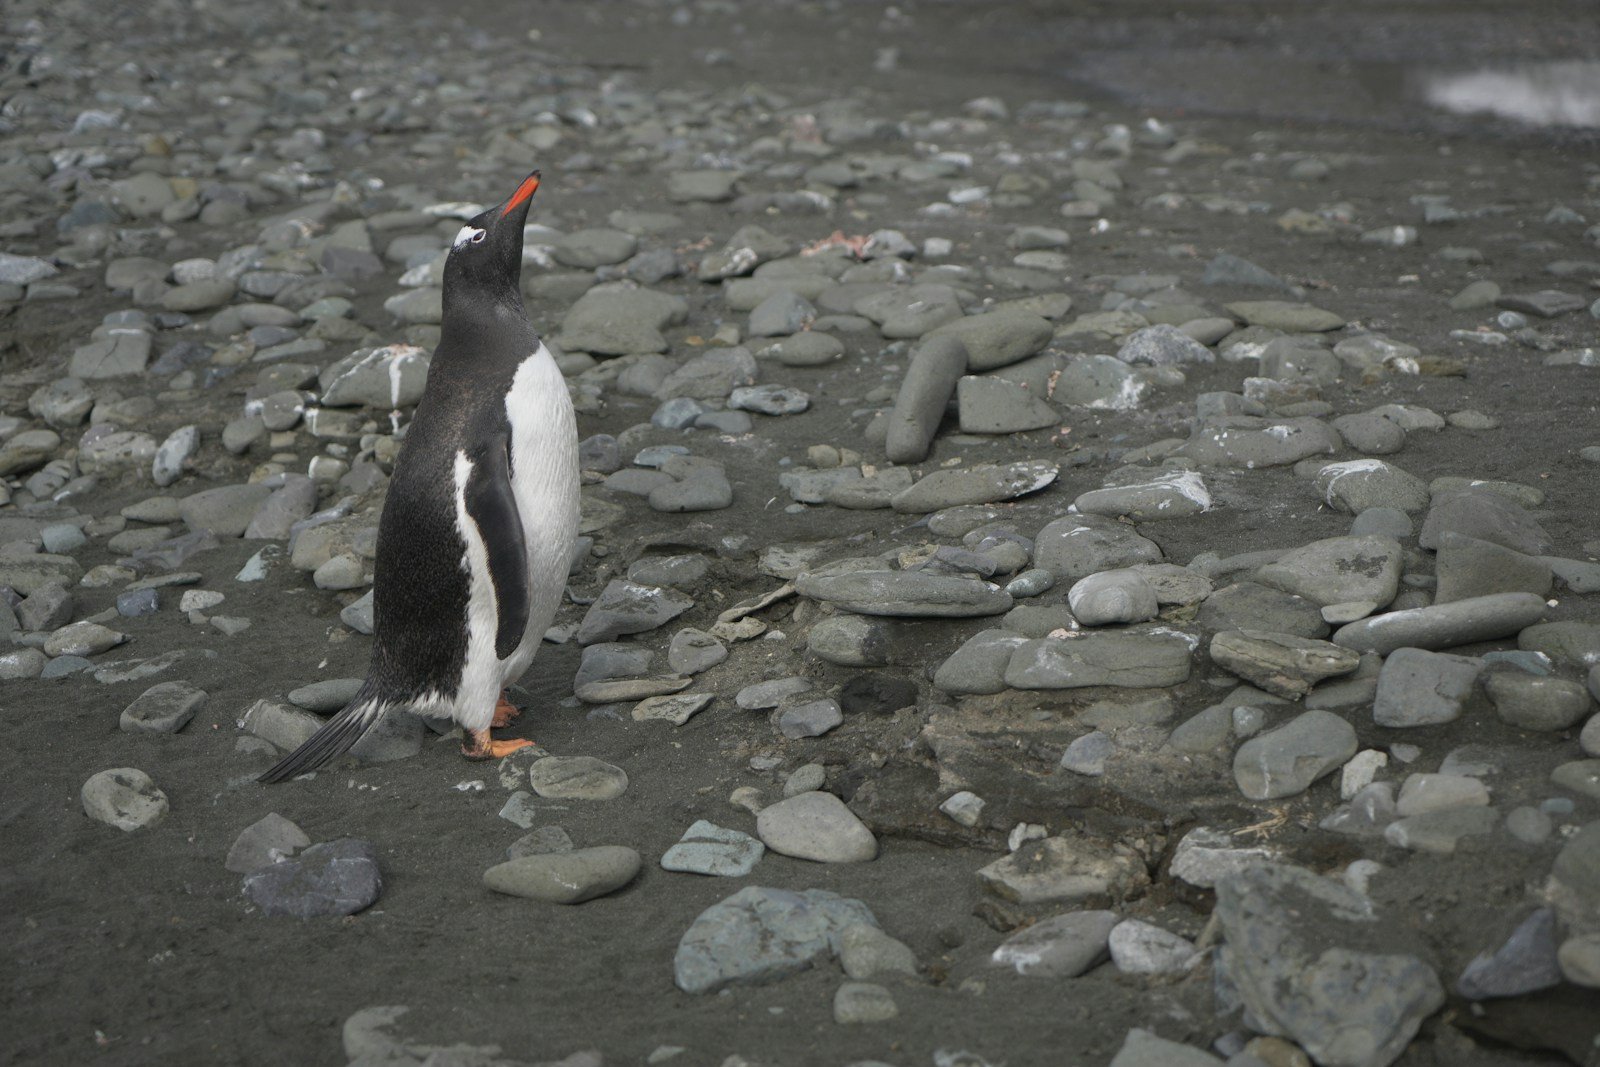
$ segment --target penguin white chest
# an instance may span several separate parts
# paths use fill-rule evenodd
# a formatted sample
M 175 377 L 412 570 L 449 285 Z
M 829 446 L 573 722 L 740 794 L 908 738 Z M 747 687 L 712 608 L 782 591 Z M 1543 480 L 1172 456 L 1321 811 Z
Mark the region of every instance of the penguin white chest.
M 527 667 L 558 610 L 567 579 L 580 519 L 580 485 L 576 420 L 565 380 L 548 350 L 542 345 L 519 366 L 505 403 L 511 430 L 512 487 L 525 537 L 530 587 L 528 624 L 521 644 L 504 664 L 507 681 L 514 681 Z
M 530 571 L 536 594 L 550 569 L 558 562 L 562 588 L 579 522 L 579 477 L 575 415 L 564 378 L 547 348 L 541 343 L 536 352 L 520 364 L 505 402 L 511 433 L 512 486 L 527 543 Z M 548 620 L 539 626 L 540 635 L 548 626 Z

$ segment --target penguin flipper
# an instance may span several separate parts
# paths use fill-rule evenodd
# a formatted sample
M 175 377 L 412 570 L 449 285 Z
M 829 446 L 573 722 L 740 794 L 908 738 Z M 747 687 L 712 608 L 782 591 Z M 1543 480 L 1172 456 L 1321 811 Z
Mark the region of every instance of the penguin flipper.
M 257 779 L 260 783 L 273 784 L 316 769 L 348 751 L 376 724 L 384 707 L 363 688 L 347 706 L 329 720 L 314 734 Z
M 530 617 L 529 574 L 525 536 L 511 481 L 509 434 L 500 434 L 491 440 L 474 463 L 465 488 L 466 511 L 477 528 L 486 551 L 489 572 L 494 589 L 498 619 L 494 651 L 500 660 L 509 657 L 522 642 Z

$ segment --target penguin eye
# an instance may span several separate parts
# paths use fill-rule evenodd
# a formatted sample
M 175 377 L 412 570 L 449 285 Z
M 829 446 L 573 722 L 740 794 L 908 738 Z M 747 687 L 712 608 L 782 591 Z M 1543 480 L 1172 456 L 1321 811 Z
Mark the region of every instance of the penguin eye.
M 482 230 L 476 230 L 469 240 L 473 244 L 480 244 L 486 239 L 486 232 Z
M 486 230 L 468 225 L 462 227 L 452 242 L 452 248 L 457 249 L 468 243 L 475 244 L 481 244 L 486 236 Z

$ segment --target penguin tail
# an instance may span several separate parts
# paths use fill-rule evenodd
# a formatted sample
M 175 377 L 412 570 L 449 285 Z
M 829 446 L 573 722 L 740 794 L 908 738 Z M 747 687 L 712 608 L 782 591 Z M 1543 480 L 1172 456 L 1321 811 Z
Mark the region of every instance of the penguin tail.
M 318 731 L 259 777 L 256 781 L 267 784 L 278 783 L 318 768 L 350 750 L 377 722 L 386 706 L 371 689 L 370 684 L 363 686 L 346 706 L 325 723 Z

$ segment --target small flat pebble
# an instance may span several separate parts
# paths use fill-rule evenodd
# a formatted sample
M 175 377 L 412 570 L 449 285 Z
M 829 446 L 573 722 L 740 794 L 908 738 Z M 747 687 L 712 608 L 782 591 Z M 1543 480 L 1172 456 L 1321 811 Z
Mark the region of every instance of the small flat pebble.
M 599 846 L 563 852 L 552 852 L 522 856 L 494 866 L 483 874 L 483 884 L 491 890 L 508 895 L 563 904 L 577 904 L 616 891 L 631 882 L 639 873 L 642 863 L 639 854 L 632 849 L 620 846 Z
M 529 772 L 530 784 L 539 796 L 552 799 L 609 800 L 621 796 L 628 788 L 628 776 L 622 769 L 593 757 L 583 756 L 551 756 L 534 763 Z
M 722 877 L 741 877 L 749 874 L 765 852 L 765 846 L 758 840 L 740 831 L 724 828 L 705 820 L 699 820 L 689 827 L 680 841 L 669 848 L 661 859 L 661 866 L 666 870 Z
M 378 853 L 372 843 L 352 838 L 344 838 L 308 847 L 292 858 L 266 865 L 246 875 L 244 882 L 245 895 L 266 915 L 305 919 L 356 914 L 374 903 L 382 891 L 382 880 L 376 857 Z

